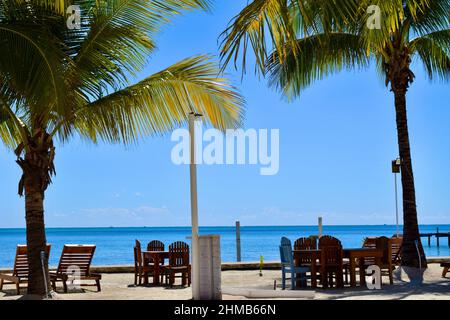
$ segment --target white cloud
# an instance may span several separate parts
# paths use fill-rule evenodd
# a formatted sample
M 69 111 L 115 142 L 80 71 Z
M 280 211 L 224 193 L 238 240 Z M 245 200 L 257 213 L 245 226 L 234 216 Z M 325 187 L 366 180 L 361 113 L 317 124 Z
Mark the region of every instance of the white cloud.
M 176 221 L 167 207 L 157 207 L 145 205 L 133 208 L 112 207 L 94 208 L 88 208 L 68 213 L 62 213 L 50 214 L 52 219 L 48 221 L 50 226 L 85 227 L 102 227 L 107 226 L 128 227 L 151 226 L 160 226 L 167 225 L 169 221 Z

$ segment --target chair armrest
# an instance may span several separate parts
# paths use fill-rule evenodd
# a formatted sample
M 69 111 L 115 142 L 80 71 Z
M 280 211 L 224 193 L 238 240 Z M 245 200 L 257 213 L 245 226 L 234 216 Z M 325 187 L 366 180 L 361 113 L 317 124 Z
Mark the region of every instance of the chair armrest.
M 60 279 L 65 281 L 66 279 L 67 281 L 68 277 L 66 274 L 59 273 L 55 271 L 51 272 L 49 272 L 50 279 L 52 280 L 56 280 Z
M 97 273 L 89 273 L 89 277 L 93 278 L 102 279 L 102 275 Z
M 19 277 L 11 275 L 4 274 L 0 274 L 0 279 L 1 279 L 15 283 L 18 283 L 20 281 Z

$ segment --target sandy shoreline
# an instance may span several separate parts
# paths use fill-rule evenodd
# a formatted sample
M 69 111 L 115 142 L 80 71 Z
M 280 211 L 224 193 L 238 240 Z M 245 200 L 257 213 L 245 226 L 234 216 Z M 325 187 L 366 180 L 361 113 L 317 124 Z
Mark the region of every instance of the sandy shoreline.
M 314 293 L 314 299 L 325 300 L 346 300 L 350 299 L 361 300 L 366 300 L 380 299 L 385 300 L 408 299 L 433 300 L 450 300 L 450 275 L 445 278 L 441 277 L 442 268 L 437 264 L 430 264 L 424 275 L 424 281 L 419 285 L 412 285 L 407 281 L 398 277 L 394 280 L 394 285 L 388 285 L 388 279 L 384 276 L 382 290 L 370 290 L 362 288 L 327 289 L 307 290 Z M 58 294 L 57 298 L 64 300 L 186 300 L 191 298 L 191 289 L 178 286 L 173 287 L 133 286 L 134 276 L 130 273 L 117 273 L 113 274 L 103 274 L 102 285 L 102 292 L 96 292 L 94 287 L 84 287 L 80 290 L 75 290 L 66 294 L 62 293 L 61 286 L 57 288 Z M 264 270 L 262 278 L 259 275 L 259 271 L 255 270 L 222 271 L 222 288 L 224 292 L 238 291 L 243 289 L 260 290 L 273 290 L 275 280 L 277 285 L 277 292 L 281 291 L 281 274 L 279 270 Z M 0 295 L 0 299 L 16 300 L 22 297 L 15 294 L 14 286 L 5 286 Z M 244 296 L 224 294 L 223 299 L 248 299 Z

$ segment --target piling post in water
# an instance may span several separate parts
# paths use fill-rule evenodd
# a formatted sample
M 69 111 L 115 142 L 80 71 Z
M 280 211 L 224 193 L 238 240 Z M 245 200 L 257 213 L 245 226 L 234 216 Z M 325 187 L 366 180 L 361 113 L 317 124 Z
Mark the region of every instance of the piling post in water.
M 237 262 L 241 262 L 241 247 L 240 230 L 240 221 L 236 221 L 236 252 Z
M 321 238 L 323 233 L 322 221 L 322 217 L 318 217 L 318 237 Z
M 436 236 L 437 242 L 437 247 L 441 246 L 440 245 L 439 230 L 439 228 L 437 228 Z

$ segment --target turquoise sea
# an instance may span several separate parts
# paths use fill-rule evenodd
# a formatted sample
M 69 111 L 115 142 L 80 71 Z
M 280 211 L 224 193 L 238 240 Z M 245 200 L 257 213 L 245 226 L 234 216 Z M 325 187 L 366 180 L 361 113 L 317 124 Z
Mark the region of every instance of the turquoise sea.
M 53 267 L 57 264 L 64 244 L 96 244 L 97 248 L 93 263 L 97 265 L 110 265 L 133 264 L 133 248 L 135 239 L 140 239 L 144 246 L 151 240 L 157 239 L 163 241 L 168 246 L 171 242 L 179 240 L 189 242 L 186 238 L 190 235 L 190 227 L 145 227 L 141 228 L 47 228 L 47 241 L 52 244 L 50 263 Z M 242 261 L 258 261 L 261 254 L 265 261 L 279 260 L 278 245 L 281 237 L 286 236 L 292 240 L 299 237 L 313 235 L 318 233 L 317 226 L 268 226 L 248 227 L 242 226 L 241 231 Z M 344 247 L 352 248 L 361 246 L 365 236 L 392 236 L 395 232 L 395 226 L 384 225 L 382 226 L 324 226 L 323 233 L 338 237 L 342 242 Z M 0 229 L 0 268 L 12 267 L 16 244 L 25 244 L 25 229 Z M 200 227 L 200 234 L 219 234 L 221 238 L 221 253 L 223 262 L 229 262 L 236 261 L 235 227 Z M 446 238 L 441 238 L 439 249 L 436 245 L 436 238 L 432 239 L 431 247 L 427 247 L 427 238 L 422 238 L 427 256 L 450 256 L 450 250 Z M 422 233 L 433 232 L 438 228 L 440 232 L 450 232 L 450 225 L 424 225 L 419 228 Z

